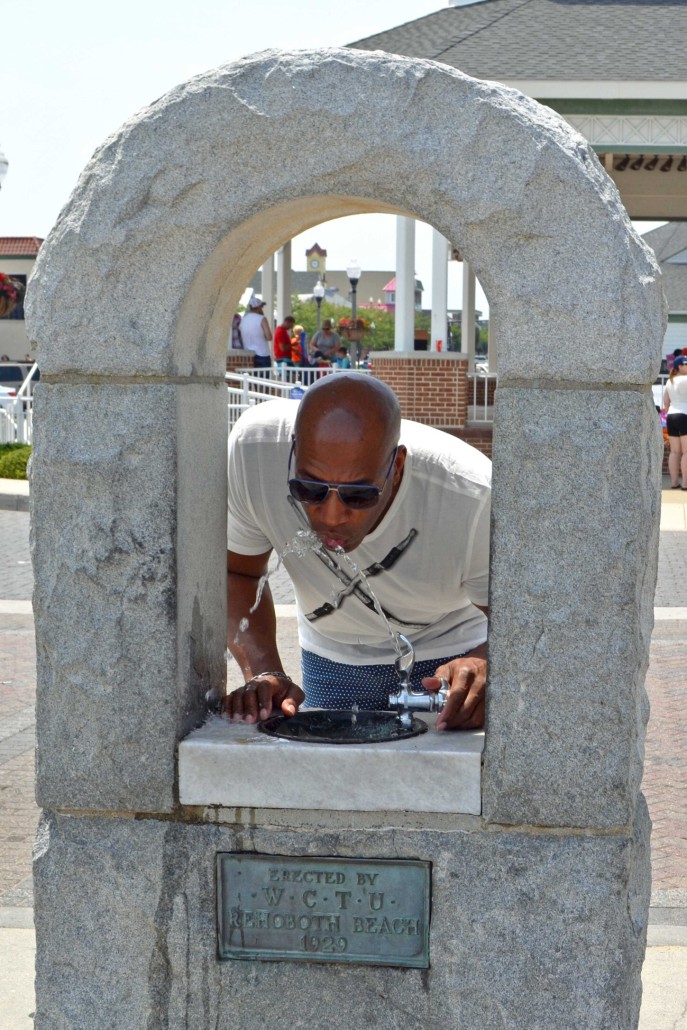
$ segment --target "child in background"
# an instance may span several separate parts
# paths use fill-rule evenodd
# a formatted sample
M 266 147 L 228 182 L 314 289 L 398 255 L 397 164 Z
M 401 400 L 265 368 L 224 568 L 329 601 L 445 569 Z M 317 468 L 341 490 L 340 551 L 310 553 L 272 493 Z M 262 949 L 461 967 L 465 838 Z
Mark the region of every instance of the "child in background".
M 306 335 L 303 326 L 296 324 L 293 328 L 293 332 L 291 338 L 291 359 L 294 366 L 302 366 L 308 364 L 306 357 L 307 352 L 306 345 Z
M 351 364 L 346 347 L 342 345 L 338 349 L 334 361 L 335 367 L 349 369 L 351 368 Z

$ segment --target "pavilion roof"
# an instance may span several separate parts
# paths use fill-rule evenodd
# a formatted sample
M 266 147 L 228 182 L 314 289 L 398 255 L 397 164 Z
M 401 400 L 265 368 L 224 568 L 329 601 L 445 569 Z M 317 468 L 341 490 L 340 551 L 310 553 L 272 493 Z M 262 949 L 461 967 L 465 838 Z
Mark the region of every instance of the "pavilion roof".
M 500 80 L 560 80 L 683 81 L 685 77 L 685 41 L 687 37 L 687 3 L 674 0 L 500 0 L 486 0 L 468 6 L 446 7 L 432 14 L 348 44 L 353 48 L 385 51 L 400 55 L 441 61 L 475 77 Z
M 665 262 L 676 255 L 687 250 L 687 222 L 673 221 L 643 234 L 643 239 L 651 246 L 655 253 L 659 263 Z

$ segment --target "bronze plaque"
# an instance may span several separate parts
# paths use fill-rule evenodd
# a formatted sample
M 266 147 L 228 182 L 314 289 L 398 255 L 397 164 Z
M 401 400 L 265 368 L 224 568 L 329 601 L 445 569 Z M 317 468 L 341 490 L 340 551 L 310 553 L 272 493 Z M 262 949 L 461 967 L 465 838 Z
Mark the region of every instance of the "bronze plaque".
M 429 968 L 430 863 L 416 860 L 380 860 L 270 856 L 245 853 L 219 853 L 217 857 L 218 938 L 219 958 L 359 963 L 420 968 Z

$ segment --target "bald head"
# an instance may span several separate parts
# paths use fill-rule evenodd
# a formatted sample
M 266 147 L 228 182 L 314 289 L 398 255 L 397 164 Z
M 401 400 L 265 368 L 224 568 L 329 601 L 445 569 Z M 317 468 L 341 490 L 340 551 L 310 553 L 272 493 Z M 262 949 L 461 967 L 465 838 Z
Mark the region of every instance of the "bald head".
M 400 407 L 392 390 L 380 381 L 359 373 L 337 372 L 318 381 L 309 387 L 300 403 L 295 425 L 294 477 L 326 484 L 376 486 L 379 496 L 372 506 L 361 508 L 347 504 L 337 491 L 331 489 L 322 502 L 305 503 L 304 508 L 311 527 L 327 549 L 353 551 L 381 521 L 395 497 L 402 479 L 406 450 L 400 443 Z
M 344 439 L 361 442 L 375 442 L 386 452 L 399 442 L 401 418 L 400 406 L 395 394 L 386 384 L 369 376 L 354 372 L 338 372 L 319 380 L 309 387 L 300 403 L 295 425 L 295 433 L 297 440 L 314 438 L 323 443 Z

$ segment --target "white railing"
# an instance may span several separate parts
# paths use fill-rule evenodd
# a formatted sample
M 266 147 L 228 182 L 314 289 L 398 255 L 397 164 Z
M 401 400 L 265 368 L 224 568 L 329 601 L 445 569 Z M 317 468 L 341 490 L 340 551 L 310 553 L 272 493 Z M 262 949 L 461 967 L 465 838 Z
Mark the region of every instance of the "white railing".
M 36 363 L 34 363 L 22 385 L 15 396 L 0 396 L 0 443 L 15 443 L 32 444 L 33 432 L 33 398 L 31 394 L 33 379 L 38 367 Z
M 0 397 L 0 443 L 17 443 L 32 444 L 32 398 L 15 397 Z
M 486 367 L 478 364 L 474 372 L 468 373 L 468 380 L 472 382 L 472 403 L 468 405 L 468 423 L 476 424 L 493 424 L 493 405 L 489 403 L 490 386 L 491 382 L 497 387 L 498 376 L 496 372 L 490 373 Z M 480 381 L 483 385 L 480 389 L 479 385 Z M 480 399 L 479 393 L 483 394 Z
M 242 372 L 229 372 L 225 375 L 228 391 L 229 428 L 232 428 L 242 413 L 253 405 L 275 398 L 298 398 L 311 383 L 322 377 L 340 371 L 335 367 L 314 368 L 290 366 L 275 366 L 270 368 L 258 369 Z M 369 369 L 359 369 L 360 372 L 369 373 Z

